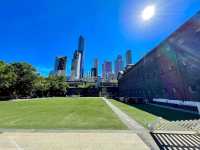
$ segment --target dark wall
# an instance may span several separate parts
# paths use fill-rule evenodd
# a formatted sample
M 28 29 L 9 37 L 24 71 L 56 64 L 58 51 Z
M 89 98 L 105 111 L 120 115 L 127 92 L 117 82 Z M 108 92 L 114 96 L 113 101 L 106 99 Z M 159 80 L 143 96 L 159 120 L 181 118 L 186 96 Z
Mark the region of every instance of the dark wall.
M 131 69 L 124 74 L 119 80 L 119 95 L 122 97 L 142 97 L 151 99 L 152 98 L 159 98 L 176 99 L 187 100 L 200 101 L 200 13 L 197 14 L 185 24 L 157 47 L 154 49 L 142 59 Z

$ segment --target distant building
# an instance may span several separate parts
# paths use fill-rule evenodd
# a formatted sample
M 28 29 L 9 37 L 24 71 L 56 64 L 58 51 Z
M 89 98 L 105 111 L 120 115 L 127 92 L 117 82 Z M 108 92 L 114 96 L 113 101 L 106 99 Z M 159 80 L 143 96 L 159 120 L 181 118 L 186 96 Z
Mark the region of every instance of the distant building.
M 83 57 L 84 53 L 84 39 L 81 35 L 79 38 L 78 46 L 78 50 L 75 51 L 73 56 L 71 68 L 71 75 L 70 79 L 73 80 L 81 80 L 83 78 L 84 70 L 83 58 L 84 56 Z
M 95 58 L 93 68 L 96 68 L 96 73 L 98 77 L 98 65 L 99 63 L 97 58 Z
M 105 77 L 105 71 L 104 62 L 102 65 L 102 79 L 106 78 Z
M 112 62 L 110 61 L 104 61 L 104 64 L 102 66 L 102 76 L 103 74 L 102 78 L 105 80 L 110 80 L 111 76 L 113 76 L 112 69 Z
M 54 72 L 50 74 L 53 74 L 57 76 L 66 76 L 66 69 L 67 57 L 65 56 L 63 57 L 56 57 L 54 71 Z
M 115 78 L 117 78 L 119 72 L 123 70 L 124 69 L 123 60 L 121 55 L 118 55 L 116 60 L 115 61 Z
M 95 80 L 98 78 L 97 72 L 97 68 L 91 68 L 91 78 Z
M 131 50 L 127 50 L 126 55 L 126 66 L 130 64 L 132 64 L 132 54 Z
M 172 106 L 176 108 L 182 108 L 186 110 L 197 111 L 200 115 L 200 41 L 199 43 L 200 35 L 200 12 L 199 12 L 183 25 L 179 29 L 173 33 L 165 40 L 146 55 L 138 62 L 134 65 L 123 72 L 123 73 L 119 78 L 119 97 L 141 98 L 150 100 L 152 102 L 159 104 Z

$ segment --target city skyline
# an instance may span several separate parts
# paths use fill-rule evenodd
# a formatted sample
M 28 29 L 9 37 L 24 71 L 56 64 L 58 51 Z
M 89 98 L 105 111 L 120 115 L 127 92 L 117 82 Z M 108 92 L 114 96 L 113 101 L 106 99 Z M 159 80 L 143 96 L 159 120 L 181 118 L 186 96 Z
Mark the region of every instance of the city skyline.
M 56 3 L 51 0 L 47 2 L 43 0 L 28 1 L 18 2 L 17 0 L 13 0 L 12 3 L 5 1 L 2 3 L 0 11 L 2 24 L 0 26 L 0 52 L 1 50 L 0 59 L 8 62 L 27 62 L 33 65 L 42 75 L 47 76 L 54 65 L 55 56 L 67 56 L 69 60 L 67 66 L 67 73 L 70 74 L 71 67 L 71 62 L 75 48 L 77 44 L 77 36 L 82 35 L 86 38 L 85 53 L 87 56 L 84 68 L 86 72 L 90 70 L 94 58 L 98 57 L 99 61 L 99 74 L 101 74 L 101 64 L 106 60 L 114 60 L 118 54 L 124 55 L 127 49 L 130 49 L 134 51 L 133 59 L 135 63 L 147 53 L 165 39 L 200 9 L 200 5 L 199 0 L 193 0 L 187 1 L 177 0 L 169 1 L 165 0 L 161 1 L 145 1 L 147 0 L 139 1 L 135 0 L 113 1 L 104 2 L 100 0 L 92 1 L 87 0 L 83 2 L 78 0 L 70 1 L 57 1 Z M 156 5 L 156 13 L 153 19 L 144 23 L 140 17 L 142 10 L 148 5 L 152 3 Z M 163 26 L 163 22 L 165 22 L 165 26 Z M 89 8 L 86 10 L 83 8 Z
M 54 67 L 54 71 L 50 71 L 49 74 L 50 75 L 63 75 L 71 78 L 69 79 L 72 80 L 79 80 L 83 79 L 84 76 L 88 76 L 88 71 L 84 72 L 84 59 L 83 61 L 84 55 L 84 50 L 85 40 L 83 36 L 81 34 L 78 40 L 78 48 L 79 49 L 75 50 L 71 65 L 72 66 L 67 66 L 67 56 L 56 56 L 55 64 Z M 103 66 L 102 69 L 102 75 L 99 74 L 99 63 L 98 58 L 94 58 L 94 61 L 92 65 L 91 63 L 91 69 L 89 72 L 92 78 L 93 76 L 97 77 L 99 76 L 103 78 L 111 78 L 107 76 L 115 76 L 115 79 L 117 79 L 118 72 L 124 70 L 124 62 L 130 62 L 127 64 L 131 64 L 132 62 L 132 51 L 129 49 L 128 48 L 124 57 L 124 59 L 122 54 L 117 55 L 116 59 L 114 60 L 104 60 L 104 63 L 101 65 L 104 66 L 105 64 L 105 69 Z M 67 74 L 67 72 L 66 72 L 68 67 L 72 68 L 71 69 L 71 72 Z M 104 68 L 105 70 L 105 77 L 104 74 Z M 109 67 L 106 66 L 108 65 Z

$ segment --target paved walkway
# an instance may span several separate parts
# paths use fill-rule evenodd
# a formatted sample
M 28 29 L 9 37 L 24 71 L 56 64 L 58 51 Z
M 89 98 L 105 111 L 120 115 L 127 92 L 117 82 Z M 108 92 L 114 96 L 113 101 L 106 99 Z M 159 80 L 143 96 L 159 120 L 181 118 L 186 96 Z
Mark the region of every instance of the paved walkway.
M 141 139 L 153 150 L 157 150 L 159 149 L 158 146 L 157 146 L 149 132 L 149 131 L 139 124 L 125 113 L 119 109 L 119 108 L 114 105 L 107 99 L 106 98 L 102 98 L 106 103 L 113 111 L 113 112 L 117 114 L 117 115 L 124 124 L 131 130 L 138 134 Z
M 137 134 L 130 132 L 124 132 L 124 133 L 116 131 L 114 134 L 113 132 L 109 133 L 104 132 L 102 133 L 96 133 L 92 132 L 88 133 L 86 132 L 78 133 L 77 134 L 75 130 L 74 132 L 64 133 L 36 133 L 38 132 L 33 133 L 15 132 L 9 132 L 0 134 L 0 150 L 134 150 L 149 150 L 149 149 L 137 135 Z

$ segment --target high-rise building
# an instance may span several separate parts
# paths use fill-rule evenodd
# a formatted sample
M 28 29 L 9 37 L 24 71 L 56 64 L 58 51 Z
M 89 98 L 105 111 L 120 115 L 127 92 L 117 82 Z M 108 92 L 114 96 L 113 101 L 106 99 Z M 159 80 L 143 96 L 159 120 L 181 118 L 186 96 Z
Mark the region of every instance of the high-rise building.
M 102 78 L 105 80 L 109 80 L 111 75 L 112 75 L 112 62 L 110 61 L 104 61 L 104 64 L 102 66 Z
M 124 66 L 122 56 L 120 55 L 118 55 L 116 60 L 115 61 L 115 78 L 117 78 L 119 72 L 122 71 Z
M 67 57 L 65 56 L 63 57 L 56 57 L 54 71 L 54 75 L 61 76 L 66 76 L 66 69 Z
M 95 80 L 95 78 L 96 80 L 98 76 L 97 73 L 97 68 L 91 68 L 91 78 Z
M 105 71 L 104 62 L 102 65 L 102 79 L 106 78 L 105 77 Z
M 83 78 L 84 70 L 83 58 L 84 50 L 84 39 L 81 35 L 79 38 L 78 46 L 78 50 L 75 51 L 73 56 L 71 68 L 71 80 L 81 80 Z
M 132 64 L 132 54 L 131 50 L 127 50 L 126 55 L 126 65 L 128 65 Z
M 98 63 L 99 63 L 97 58 L 95 58 L 93 68 L 96 68 L 96 73 L 98 77 Z

